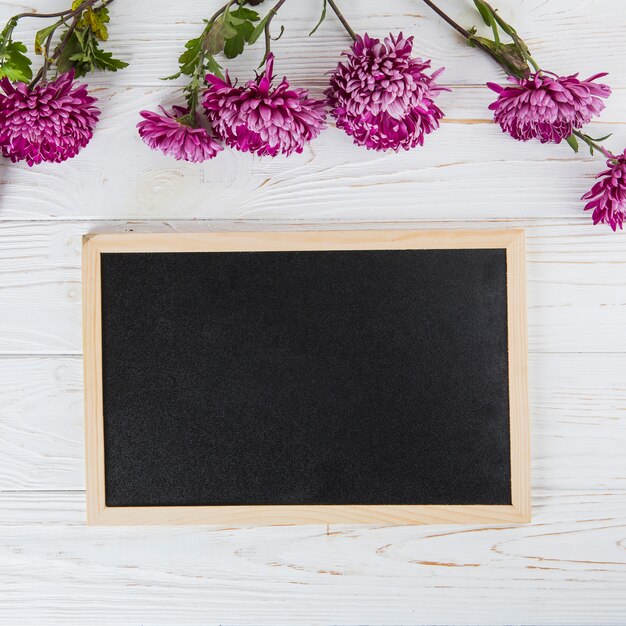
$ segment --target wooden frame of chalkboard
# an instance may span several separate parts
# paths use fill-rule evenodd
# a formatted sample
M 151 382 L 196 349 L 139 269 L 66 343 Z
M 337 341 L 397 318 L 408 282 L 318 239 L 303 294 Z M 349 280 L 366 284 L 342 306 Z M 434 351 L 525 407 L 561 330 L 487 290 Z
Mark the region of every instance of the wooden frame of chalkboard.
M 108 234 L 86 235 L 83 240 L 83 312 L 87 517 L 89 524 L 115 525 L 164 524 L 275 525 L 334 523 L 413 524 L 453 523 L 522 523 L 530 520 L 529 422 L 527 396 L 527 340 L 524 236 L 521 230 L 445 230 L 401 231 L 375 231 L 237 232 L 178 234 Z M 511 504 L 427 505 L 362 504 L 354 505 L 135 506 L 106 506 L 102 344 L 101 253 L 139 253 L 364 250 L 436 250 L 440 249 L 505 249 L 506 258 L 511 495 Z

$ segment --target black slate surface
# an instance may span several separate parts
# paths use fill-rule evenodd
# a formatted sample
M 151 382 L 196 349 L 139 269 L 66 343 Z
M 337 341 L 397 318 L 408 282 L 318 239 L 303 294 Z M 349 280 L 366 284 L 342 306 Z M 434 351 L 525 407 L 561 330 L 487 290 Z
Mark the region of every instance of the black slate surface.
M 107 506 L 284 504 L 507 504 L 511 502 L 506 307 L 506 258 L 504 250 L 389 251 L 102 254 L 103 387 L 104 391 L 106 494 Z

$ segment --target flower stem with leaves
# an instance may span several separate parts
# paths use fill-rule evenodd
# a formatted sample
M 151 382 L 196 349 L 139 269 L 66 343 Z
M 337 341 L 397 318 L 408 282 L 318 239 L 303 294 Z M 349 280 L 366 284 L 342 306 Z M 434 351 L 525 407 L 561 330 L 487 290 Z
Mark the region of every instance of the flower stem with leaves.
M 503 19 L 497 10 L 484 0 L 474 0 L 474 4 L 485 24 L 491 28 L 493 35 L 493 39 L 477 36 L 475 26 L 467 30 L 456 22 L 431 0 L 421 0 L 465 38 L 468 45 L 480 49 L 494 59 L 507 74 L 522 79 L 527 79 L 534 72 L 540 75 L 544 72 L 532 56 L 527 45 L 514 28 Z M 574 129 L 566 139 L 567 143 L 577 153 L 581 141 L 587 145 L 592 156 L 596 149 L 608 158 L 612 156 L 609 151 L 600 144 L 611 135 L 599 138 L 593 138 L 580 130 Z M 502 42 L 502 34 L 509 37 L 511 41 L 507 43 Z
M 250 3 L 245 0 L 230 0 L 216 11 L 211 17 L 205 20 L 205 26 L 199 36 L 186 42 L 184 51 L 179 58 L 179 71 L 163 80 L 174 80 L 183 75 L 190 77 L 190 81 L 184 89 L 188 113 L 179 118 L 179 122 L 191 126 L 197 126 L 197 110 L 201 91 L 204 87 L 204 78 L 207 73 L 223 77 L 221 66 L 215 57 L 222 52 L 227 59 L 234 58 L 242 53 L 246 45 L 253 45 L 265 32 L 266 46 L 264 61 L 270 51 L 270 22 L 286 0 L 279 0 L 262 19 L 256 11 L 244 6 Z
M 80 77 L 95 69 L 114 71 L 126 67 L 127 63 L 114 58 L 112 54 L 101 49 L 100 44 L 108 39 L 107 24 L 110 20 L 108 6 L 114 0 L 75 0 L 69 9 L 52 13 L 42 13 L 26 12 L 15 15 L 8 22 L 0 34 L 0 78 L 6 77 L 13 82 L 29 83 L 29 89 L 33 88 L 40 82 L 47 82 L 49 68 L 54 67 L 56 75 L 73 70 L 76 76 Z M 35 34 L 34 53 L 43 57 L 42 66 L 33 79 L 32 62 L 27 55 L 27 48 L 22 42 L 13 40 L 13 34 L 20 21 L 25 18 L 33 18 L 55 20 Z M 57 39 L 57 33 L 63 26 L 65 29 Z

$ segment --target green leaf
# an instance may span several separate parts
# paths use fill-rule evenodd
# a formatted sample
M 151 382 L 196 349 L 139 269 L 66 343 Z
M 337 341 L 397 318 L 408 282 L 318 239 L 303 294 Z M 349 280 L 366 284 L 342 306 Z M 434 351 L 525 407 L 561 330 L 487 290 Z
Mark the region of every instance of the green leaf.
M 494 55 L 498 62 L 502 65 L 512 74 L 519 77 L 527 76 L 530 72 L 527 60 L 516 45 L 514 43 L 497 45 L 496 42 L 486 38 L 471 35 L 467 42 L 469 46 L 473 47 L 478 43 L 489 49 Z
M 242 53 L 244 49 L 245 37 L 241 34 L 237 34 L 236 36 L 229 39 L 225 42 L 224 49 L 224 53 L 227 58 L 232 59 Z
M 474 3 L 482 18 L 484 22 L 487 26 L 492 27 L 493 23 L 494 23 L 494 19 L 490 10 L 482 0 L 474 0 Z
M 226 19 L 222 18 L 214 23 L 204 37 L 202 44 L 203 48 L 207 53 L 212 55 L 220 53 L 223 49 L 226 40 L 237 35 L 237 31 L 234 26 L 229 23 Z
M 482 0 L 474 0 L 474 3 L 482 17 L 486 25 L 491 27 L 494 37 L 495 44 L 497 50 L 500 46 L 500 39 L 498 29 L 498 25 L 492 10 L 488 4 Z
M 254 22 L 258 21 L 260 19 L 259 15 L 256 11 L 243 7 L 241 7 L 230 13 L 231 16 L 247 21 Z
M 36 55 L 42 55 L 44 43 L 49 36 L 63 23 L 61 19 L 57 22 L 52 24 L 51 25 L 40 30 L 36 33 L 35 38 L 34 50 Z
M 222 67 L 214 58 L 213 56 L 208 56 L 206 59 L 205 68 L 206 72 L 214 74 L 223 79 L 223 75 L 221 71 Z
M 104 6 L 94 10 L 90 7 L 85 13 L 85 19 L 97 39 L 101 41 L 106 41 L 108 38 L 108 30 L 106 25 L 110 20 L 109 12 L 107 7 Z
M 245 20 L 239 18 L 233 17 L 231 13 L 225 14 L 224 18 L 226 23 L 233 27 L 236 27 L 243 23 Z
M 81 30 L 77 29 L 73 32 L 57 61 L 57 66 L 60 72 L 64 72 L 74 69 L 78 78 L 96 69 L 114 71 L 128 67 L 127 63 L 113 57 L 112 53 L 106 52 L 100 48 L 96 36 L 89 27 Z
M 573 134 L 566 138 L 568 145 L 572 148 L 575 153 L 578 153 L 579 149 L 579 144 L 577 139 Z
M 185 50 L 179 58 L 180 69 L 180 73 L 187 75 L 192 75 L 202 51 L 202 45 L 200 37 L 189 40 L 185 45 Z
M 327 0 L 323 0 L 323 5 L 321 15 L 318 22 L 309 34 L 309 36 L 312 36 L 317 30 L 324 20 L 326 16 L 327 6 Z
M 32 78 L 31 60 L 23 53 L 27 51 L 26 46 L 21 42 L 11 41 L 4 46 L 4 50 L 0 56 L 0 78 L 5 77 L 14 82 L 29 82 Z
M 254 25 L 250 22 L 245 22 L 245 23 L 241 25 L 238 29 L 239 33 L 243 34 L 244 38 L 248 43 L 249 39 L 254 31 Z
M 248 43 L 252 45 L 257 41 L 263 32 L 266 24 L 269 20 L 272 14 L 271 10 L 256 26 L 254 30 L 248 39 Z
M 120 69 L 125 69 L 129 64 L 113 57 L 112 53 L 104 51 L 97 46 L 94 51 L 93 58 L 94 65 L 98 68 L 104 70 L 112 71 L 114 72 Z
M 77 78 L 85 75 L 86 72 L 81 72 L 72 58 L 82 50 L 81 41 L 75 30 L 68 40 L 63 50 L 57 60 L 56 65 L 60 73 L 64 73 L 73 69 L 75 69 Z M 62 35 L 65 37 L 66 33 Z
M 236 27 L 237 34 L 226 41 L 224 47 L 224 53 L 227 58 L 231 59 L 237 56 L 243 52 L 245 43 L 246 43 L 254 30 L 254 26 L 250 21 L 245 21 Z

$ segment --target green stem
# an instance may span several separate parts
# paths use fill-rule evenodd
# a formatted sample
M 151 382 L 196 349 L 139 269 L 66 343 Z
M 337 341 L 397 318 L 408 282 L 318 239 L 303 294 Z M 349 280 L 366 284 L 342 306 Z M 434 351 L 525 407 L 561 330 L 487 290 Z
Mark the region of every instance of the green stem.
M 199 56 L 193 75 L 191 85 L 195 85 L 189 91 L 188 103 L 189 105 L 189 121 L 195 126 L 196 113 L 199 100 L 199 92 L 202 81 L 202 72 L 204 67 L 207 54 L 202 46 L 202 51 Z M 209 19 L 201 35 L 201 42 L 207 36 L 217 19 L 227 11 L 235 0 L 230 0 L 217 10 Z
M 608 159 L 614 158 L 613 154 L 603 146 L 593 139 L 584 133 L 578 130 L 575 130 L 571 133 L 574 135 L 583 141 L 583 142 L 597 150 L 601 153 Z
M 42 68 L 41 67 L 42 76 L 41 78 L 43 83 L 45 83 L 47 79 L 47 71 L 49 66 L 50 60 L 50 51 L 52 39 L 56 30 L 56 26 L 49 35 L 46 40 L 44 51 L 44 60 Z
M 469 41 L 492 57 L 505 72 L 512 74 L 511 70 L 505 64 L 495 53 L 479 41 L 468 31 L 453 20 L 440 9 L 435 3 L 430 0 L 422 0 L 427 5 L 441 17 L 445 21 L 464 37 Z M 530 54 L 524 41 L 520 38 L 515 29 L 504 21 L 495 10 L 486 1 L 484 3 L 490 11 L 496 22 L 511 39 L 519 52 L 526 61 L 530 63 L 536 72 L 540 72 L 541 68 Z M 612 153 L 595 140 L 578 130 L 573 130 L 572 134 L 586 144 L 591 148 L 597 150 L 601 153 L 608 159 L 616 158 Z
M 357 36 L 355 32 L 351 27 L 348 22 L 339 9 L 334 0 L 327 0 L 328 4 L 329 4 L 339 20 L 341 22 L 345 29 L 353 40 L 357 40 Z
M 536 72 L 540 72 L 541 70 L 540 66 L 538 64 L 531 55 L 527 55 L 526 58 L 531 64 Z
M 271 22 L 279 10 L 286 0 L 279 0 L 270 10 L 267 15 L 267 20 L 264 27 L 265 49 L 265 53 L 261 65 L 265 62 L 271 52 L 271 35 L 270 26 Z
M 430 0 L 421 0 L 427 5 L 447 23 L 464 37 L 469 42 L 471 41 L 476 47 L 480 49 L 491 57 L 504 69 L 507 74 L 510 74 L 510 70 L 505 66 L 501 62 L 496 54 L 486 46 L 479 41 L 475 39 L 473 35 L 466 29 L 452 19 L 433 2 Z
M 9 20 L 3 30 L 2 45 L 0 48 L 0 56 L 4 53 L 6 46 L 11 40 L 12 34 L 18 23 L 18 19 L 14 17 Z
M 46 81 L 46 74 L 50 63 L 56 61 L 62 52 L 65 46 L 68 42 L 72 34 L 78 25 L 82 16 L 82 13 L 76 13 L 73 20 L 63 38 L 55 49 L 54 53 L 50 57 L 49 50 L 53 33 L 51 33 L 46 42 L 46 50 L 44 58 L 44 63 L 42 67 L 29 85 L 29 89 L 31 89 L 41 80 Z M 103 6 L 110 2 L 114 0 L 108 0 L 108 2 L 103 2 Z
M 48 69 L 51 63 L 54 63 L 62 53 L 64 48 L 81 19 L 84 10 L 100 2 L 103 8 L 115 0 L 85 0 L 75 9 L 71 9 L 54 13 L 41 14 L 39 13 L 24 13 L 18 14 L 9 20 L 7 24 L 8 33 L 4 40 L 5 45 L 9 41 L 13 31 L 17 25 L 19 19 L 26 17 L 49 18 L 59 17 L 64 18 L 58 22 L 57 28 L 66 19 L 72 17 L 74 18 L 63 39 L 56 47 L 52 55 L 50 55 L 50 50 L 52 41 L 56 28 L 51 32 L 46 40 L 46 45 L 44 53 L 44 61 L 42 66 L 29 85 L 30 90 L 41 80 L 45 82 Z M 4 52 L 4 45 L 0 52 Z
M 533 66 L 535 72 L 540 72 L 541 68 L 540 67 L 531 55 L 526 44 L 518 34 L 516 30 L 501 17 L 497 10 L 492 7 L 489 3 L 483 0 L 483 3 L 490 12 L 495 22 L 493 26 L 494 33 L 497 32 L 497 25 L 512 39 L 514 44 L 522 57 Z
M 24 12 L 13 16 L 10 21 L 17 20 L 28 17 L 37 18 L 46 18 L 63 17 L 68 18 L 83 12 L 87 8 L 101 1 L 101 0 L 85 0 L 75 9 L 69 9 L 62 11 L 51 13 L 46 13 Z M 104 6 L 114 1 L 115 0 L 102 0 Z

